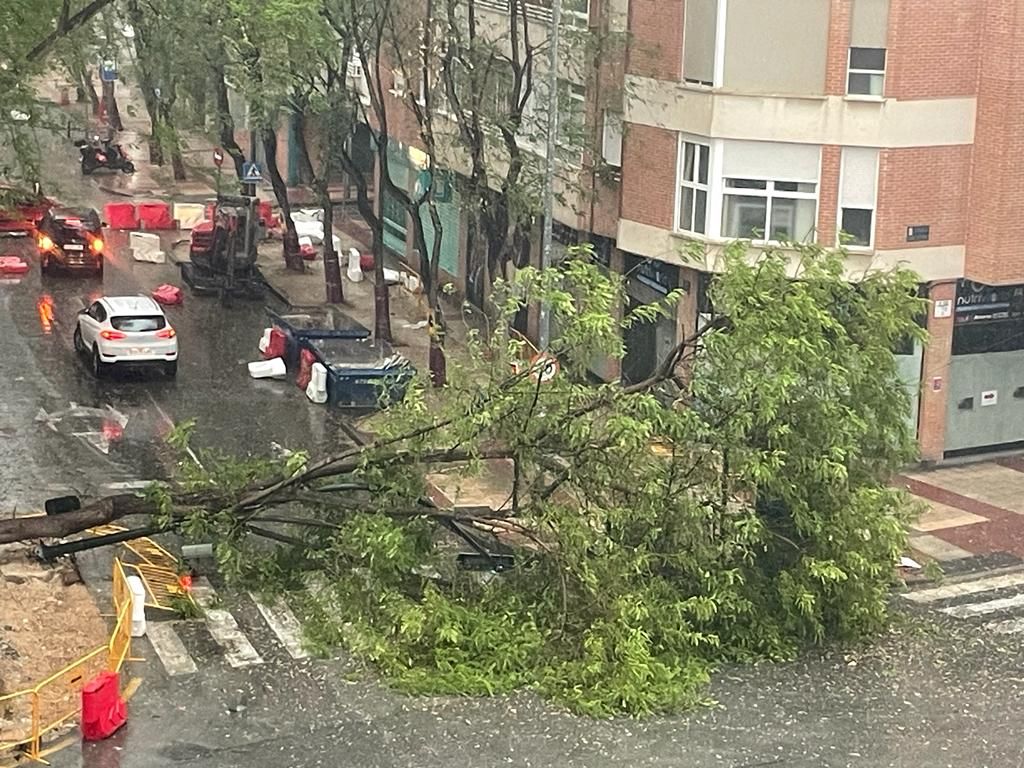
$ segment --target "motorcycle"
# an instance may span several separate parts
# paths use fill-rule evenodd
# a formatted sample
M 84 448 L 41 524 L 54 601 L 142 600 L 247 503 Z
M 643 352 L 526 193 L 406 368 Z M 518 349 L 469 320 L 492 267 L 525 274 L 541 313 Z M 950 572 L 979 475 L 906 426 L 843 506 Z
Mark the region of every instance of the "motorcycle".
M 114 143 L 108 139 L 101 142 L 97 136 L 91 141 L 80 140 L 75 142 L 75 146 L 79 148 L 81 155 L 81 167 L 83 175 L 89 175 L 94 171 L 100 169 L 120 170 L 126 174 L 131 174 L 135 172 L 134 163 L 129 159 L 122 146 Z

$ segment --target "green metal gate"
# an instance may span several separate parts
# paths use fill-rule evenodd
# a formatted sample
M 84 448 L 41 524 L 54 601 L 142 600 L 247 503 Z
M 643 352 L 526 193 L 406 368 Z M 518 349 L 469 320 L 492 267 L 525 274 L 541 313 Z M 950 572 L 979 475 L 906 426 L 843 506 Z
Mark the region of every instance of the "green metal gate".
M 440 258 L 439 263 L 440 269 L 452 276 L 458 276 L 460 263 L 460 237 L 461 233 L 458 195 L 453 189 L 450 196 L 450 202 L 434 202 L 442 226 Z M 419 211 L 424 233 L 424 237 L 428 254 L 433 252 L 435 237 L 435 232 L 428 206 L 424 204 Z
M 383 227 L 383 239 L 385 247 L 393 251 L 401 257 L 405 258 L 408 233 L 406 209 L 399 200 L 384 191 L 382 199 Z M 406 153 L 394 143 L 388 145 L 388 164 L 391 179 L 398 188 L 408 191 L 411 167 Z

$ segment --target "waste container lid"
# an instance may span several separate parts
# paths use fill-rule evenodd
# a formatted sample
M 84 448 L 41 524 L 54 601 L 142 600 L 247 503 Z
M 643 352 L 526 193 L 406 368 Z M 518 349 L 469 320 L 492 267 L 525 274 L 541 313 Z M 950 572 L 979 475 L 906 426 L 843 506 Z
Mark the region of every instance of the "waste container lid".
M 315 306 L 307 307 L 292 307 L 285 311 L 278 312 L 268 307 L 267 312 L 273 321 L 289 332 L 305 338 L 329 338 L 364 339 L 370 336 L 370 330 L 339 309 L 329 307 Z
M 402 355 L 394 352 L 390 345 L 385 343 L 375 344 L 368 340 L 333 338 L 315 338 L 305 340 L 304 345 L 330 370 L 346 369 L 357 370 L 385 370 L 410 367 L 409 361 Z

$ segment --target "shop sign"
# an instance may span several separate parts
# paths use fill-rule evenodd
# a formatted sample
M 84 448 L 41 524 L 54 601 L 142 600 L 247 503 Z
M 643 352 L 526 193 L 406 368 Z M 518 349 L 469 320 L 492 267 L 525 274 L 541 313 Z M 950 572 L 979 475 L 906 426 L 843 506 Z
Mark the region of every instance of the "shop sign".
M 955 312 L 955 324 L 962 324 L 1024 318 L 1024 285 L 998 286 L 990 286 L 967 280 L 958 281 Z

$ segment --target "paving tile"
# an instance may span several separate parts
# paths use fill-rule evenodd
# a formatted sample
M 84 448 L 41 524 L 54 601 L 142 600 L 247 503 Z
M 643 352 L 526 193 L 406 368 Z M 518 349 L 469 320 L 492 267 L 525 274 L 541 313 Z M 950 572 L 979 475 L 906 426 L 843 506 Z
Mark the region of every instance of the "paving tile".
M 928 532 L 984 522 L 989 518 L 968 512 L 953 506 L 934 501 L 923 500 L 929 508 L 912 527 L 917 531 Z
M 1024 515 L 1024 480 L 1021 476 L 1021 472 L 993 462 L 988 462 L 963 466 L 946 468 L 923 473 L 910 473 L 905 476 L 917 481 L 1019 514 Z
M 912 548 L 940 562 L 944 562 L 967 558 L 973 556 L 971 552 L 930 534 L 920 534 L 911 537 L 909 543 Z

